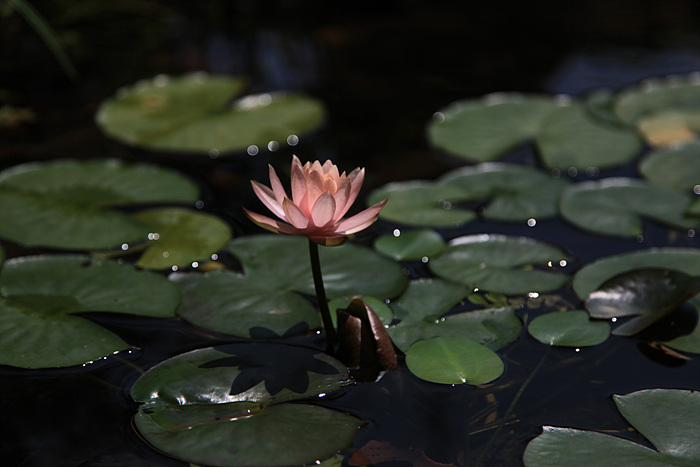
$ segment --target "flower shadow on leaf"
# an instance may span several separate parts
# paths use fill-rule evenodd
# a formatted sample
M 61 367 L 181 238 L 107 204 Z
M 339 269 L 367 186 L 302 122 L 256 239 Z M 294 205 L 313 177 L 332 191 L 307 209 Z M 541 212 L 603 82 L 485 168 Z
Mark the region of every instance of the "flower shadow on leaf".
M 308 371 L 320 374 L 329 375 L 339 372 L 335 367 L 310 355 L 304 356 L 294 352 L 280 352 L 276 349 L 263 346 L 251 345 L 241 349 L 237 349 L 234 355 L 202 364 L 200 368 L 236 367 L 241 371 L 232 383 L 230 394 L 235 395 L 246 391 L 264 381 L 266 390 L 273 396 L 286 388 L 293 392 L 300 393 L 306 392 L 309 387 Z M 227 347 L 218 347 L 217 350 L 228 353 Z M 300 371 L 303 367 L 307 371 Z

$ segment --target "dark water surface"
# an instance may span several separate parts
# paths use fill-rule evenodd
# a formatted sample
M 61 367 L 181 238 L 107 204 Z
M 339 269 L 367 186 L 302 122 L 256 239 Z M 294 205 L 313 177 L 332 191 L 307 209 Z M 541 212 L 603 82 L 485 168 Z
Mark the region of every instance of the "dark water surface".
M 106 139 L 93 124 L 94 111 L 116 88 L 159 73 L 178 74 L 198 70 L 252 76 L 251 92 L 278 89 L 303 90 L 323 99 L 329 110 L 327 126 L 294 149 L 304 160 L 333 158 L 342 168 L 367 167 L 365 192 L 388 181 L 433 178 L 461 163 L 430 150 L 423 131 L 433 112 L 452 101 L 498 91 L 583 93 L 600 85 L 617 88 L 649 76 L 700 69 L 700 4 L 695 1 L 486 2 L 348 1 L 126 1 L 117 3 L 95 0 L 80 2 L 38 0 L 31 2 L 54 26 L 81 77 L 71 84 L 36 35 L 18 15 L 0 16 L 0 103 L 33 110 L 34 118 L 0 129 L 0 167 L 55 158 L 121 157 L 129 160 L 148 159 L 184 171 L 203 185 L 205 208 L 228 221 L 237 235 L 257 231 L 241 215 L 241 206 L 255 203 L 248 179 L 266 180 L 266 162 L 287 166 L 291 152 L 199 162 L 167 155 L 153 156 Z M 700 361 L 671 359 L 649 347 L 650 338 L 611 338 L 601 345 L 580 349 L 548 348 L 526 335 L 499 352 L 505 363 L 505 374 L 484 387 L 451 387 L 419 381 L 403 367 L 375 383 L 357 383 L 326 404 L 368 419 L 347 454 L 378 443 L 382 448 L 372 462 L 379 466 L 431 464 L 518 466 L 526 443 L 539 434 L 541 425 L 569 426 L 612 433 L 645 443 L 620 416 L 610 396 L 656 387 L 700 389 Z M 80 368 L 33 371 L 0 366 L 1 466 L 175 466 L 186 465 L 156 452 L 139 439 L 130 422 L 137 407 L 127 393 L 141 372 L 170 356 L 232 339 L 204 333 L 181 321 L 98 315 L 89 316 L 130 342 L 135 349 Z M 441 231 L 449 238 L 469 233 L 501 233 L 530 236 L 559 244 L 578 259 L 566 268 L 568 273 L 596 258 L 653 246 L 700 246 L 699 238 L 671 234 L 665 229 L 651 224 L 642 240 L 597 238 L 554 219 L 534 226 L 472 222 L 460 230 Z M 525 320 L 532 319 L 550 306 L 531 298 L 518 313 Z M 511 402 L 536 370 L 496 439 L 490 443 Z M 510 156 L 521 163 L 538 164 L 529 147 Z M 2 243 L 8 257 L 36 252 Z M 394 229 L 380 222 L 359 240 Z M 323 346 L 316 337 L 291 339 L 294 344 Z M 635 176 L 634 165 L 601 174 Z M 571 290 L 560 290 L 561 300 L 580 306 Z M 411 271 L 422 272 L 421 265 L 410 265 Z

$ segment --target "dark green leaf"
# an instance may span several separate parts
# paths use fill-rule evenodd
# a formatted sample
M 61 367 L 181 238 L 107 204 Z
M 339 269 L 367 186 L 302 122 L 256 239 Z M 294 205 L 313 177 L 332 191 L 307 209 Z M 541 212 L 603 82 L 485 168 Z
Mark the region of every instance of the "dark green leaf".
M 610 334 L 610 327 L 607 322 L 597 321 L 591 321 L 585 311 L 577 310 L 548 313 L 535 318 L 528 326 L 528 333 L 542 343 L 555 346 L 576 347 L 590 346 L 599 344 L 606 340 Z
M 443 251 L 445 247 L 445 243 L 441 235 L 431 229 L 422 229 L 413 231 L 397 232 L 393 235 L 389 235 L 378 237 L 374 243 L 374 248 L 381 253 L 396 260 L 420 260 L 424 258 L 429 258 Z

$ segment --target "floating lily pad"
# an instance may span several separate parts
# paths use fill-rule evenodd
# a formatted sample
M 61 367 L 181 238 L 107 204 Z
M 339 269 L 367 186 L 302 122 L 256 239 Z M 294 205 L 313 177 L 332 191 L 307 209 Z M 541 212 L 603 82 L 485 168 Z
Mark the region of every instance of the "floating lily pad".
M 619 317 L 635 316 L 635 318 L 626 322 L 614 329 L 613 334 L 626 336 L 635 334 L 662 318 L 683 303 L 700 292 L 700 276 L 693 277 L 678 271 L 663 269 L 640 269 L 624 273 L 607 281 L 597 290 L 591 293 L 586 300 L 585 305 L 590 315 L 595 318 L 608 319 Z
M 322 397 L 348 383 L 346 368 L 334 359 L 311 349 L 271 344 L 229 344 L 194 351 L 171 358 L 150 369 L 132 387 L 132 398 L 142 404 L 135 418 L 135 424 L 141 435 L 157 449 L 184 461 L 202 465 L 235 466 L 272 466 L 305 465 L 330 457 L 351 444 L 362 420 L 347 414 L 310 403 L 289 403 L 316 396 Z
M 424 258 L 429 258 L 443 251 L 446 245 L 441 235 L 431 229 L 423 229 L 411 231 L 401 232 L 398 234 L 382 236 L 377 238 L 374 243 L 374 248 L 381 253 L 396 260 L 420 260 Z
M 122 88 L 111 98 L 102 103 L 96 115 L 97 123 L 107 135 L 123 142 L 155 150 L 179 152 L 200 152 L 206 154 L 221 154 L 244 151 L 251 145 L 267 147 L 269 142 L 286 142 L 289 136 L 304 134 L 316 129 L 324 120 L 324 109 L 321 102 L 308 96 L 292 93 L 269 93 L 241 96 L 245 84 L 242 79 L 223 76 L 211 76 L 204 73 L 196 73 L 179 77 L 158 76 L 150 81 L 141 81 L 132 86 Z
M 163 203 L 194 203 L 198 196 L 198 188 L 185 177 L 173 171 L 146 165 L 129 165 L 113 160 L 76 161 L 63 160 L 43 163 L 32 163 L 14 167 L 0 173 L 0 210 L 4 219 L 0 224 L 0 237 L 28 247 L 45 247 L 82 250 L 103 249 L 134 243 L 146 241 L 150 228 L 116 207 Z
M 579 183 L 565 190 L 560 199 L 560 211 L 564 218 L 581 229 L 600 234 L 619 236 L 638 236 L 644 233 L 643 217 L 680 229 L 688 230 L 698 224 L 698 219 L 686 216 L 685 212 L 690 202 L 690 196 L 665 187 L 650 185 L 638 180 L 622 178 L 610 178 L 604 180 Z
M 548 263 L 558 264 L 561 260 L 571 260 L 564 252 L 553 246 L 525 237 L 512 237 L 500 235 L 469 235 L 452 240 L 444 253 L 430 262 L 429 267 L 432 272 L 445 279 L 462 283 L 471 287 L 508 294 L 519 294 L 531 292 L 549 292 L 557 289 L 566 283 L 568 276 L 560 273 L 551 272 L 544 269 Z M 536 264 L 543 269 L 535 269 Z
M 464 209 L 454 206 L 453 203 L 465 201 L 469 196 L 459 187 L 437 185 L 432 181 L 411 181 L 390 183 L 371 192 L 367 199 L 367 204 L 371 205 L 384 199 L 390 200 L 380 213 L 380 219 L 387 221 L 393 221 L 409 225 L 431 227 L 454 227 L 462 225 L 476 218 L 476 213 L 469 209 Z
M 195 261 L 206 259 L 225 246 L 232 235 L 229 226 L 220 219 L 212 215 L 191 210 L 176 208 L 169 208 L 142 211 L 132 216 L 150 228 L 148 246 L 137 262 L 138 266 L 156 269 L 170 268 L 174 265 L 179 266 L 189 265 Z
M 692 276 L 700 276 L 700 250 L 691 248 L 653 248 L 602 258 L 583 266 L 575 275 L 573 279 L 573 289 L 583 301 L 593 292 L 598 289 L 608 280 L 629 271 L 650 268 L 661 268 L 679 271 Z
M 572 167 L 582 170 L 590 167 L 607 168 L 618 166 L 631 161 L 643 148 L 642 142 L 636 134 L 624 127 L 613 125 L 597 119 L 587 111 L 584 105 L 573 101 L 570 105 L 558 107 L 548 114 L 536 139 L 536 143 L 542 158 L 547 166 L 566 169 Z
M 543 96 L 533 96 L 511 93 L 499 93 L 485 96 L 480 99 L 458 101 L 439 111 L 428 126 L 428 138 L 434 146 L 451 154 L 471 161 L 480 162 L 492 161 L 532 139 L 539 133 L 543 119 L 556 105 L 553 99 Z
M 557 202 L 561 192 L 570 184 L 563 179 L 558 179 L 531 167 L 500 163 L 487 163 L 471 167 L 461 168 L 447 173 L 438 180 L 438 184 L 458 187 L 465 191 L 464 201 L 479 199 L 488 200 L 488 204 L 482 208 L 483 215 L 487 220 L 506 221 L 520 221 L 532 218 L 538 219 L 552 217 L 558 213 Z
M 697 142 L 680 146 L 656 150 L 649 153 L 639 165 L 639 169 L 642 175 L 653 184 L 664 186 L 682 191 L 691 191 L 700 184 L 700 143 Z
M 25 368 L 41 368 L 70 366 L 90 362 L 122 350 L 126 350 L 131 347 L 116 335 L 91 321 L 75 314 L 83 312 L 111 312 L 156 317 L 172 317 L 180 299 L 180 291 L 162 276 L 146 271 L 140 271 L 129 265 L 106 260 L 92 260 L 85 255 L 20 257 L 6 261 L 0 273 L 0 363 Z
M 634 124 L 641 117 L 647 117 L 656 113 L 671 110 L 700 109 L 700 77 L 694 74 L 686 76 L 671 76 L 660 79 L 649 79 L 644 81 L 637 86 L 633 86 L 624 90 L 617 95 L 614 104 L 614 111 L 619 118 L 629 124 Z
M 597 465 L 636 466 L 692 466 L 700 464 L 700 432 L 697 428 L 697 421 L 700 416 L 700 392 L 695 391 L 668 389 L 648 389 L 621 396 L 615 395 L 614 400 L 618 408 L 627 421 L 655 446 L 655 450 L 625 439 L 597 432 L 547 426 L 543 427 L 543 433 L 528 444 L 523 459 L 526 467 L 555 467 L 564 466 L 579 467 Z
M 433 322 L 448 312 L 453 307 L 458 304 L 469 295 L 472 289 L 466 285 L 435 278 L 421 278 L 410 282 L 405 290 L 397 300 L 392 303 L 396 311 L 396 316 L 404 325 L 426 321 Z
M 568 311 L 547 313 L 536 318 L 528 325 L 528 331 L 530 335 L 542 343 L 555 346 L 575 347 L 592 346 L 604 342 L 610 334 L 610 327 L 608 323 L 603 321 L 591 321 L 585 310 Z
M 451 314 L 443 318 L 433 319 L 429 317 L 421 321 L 414 321 L 402 322 L 387 329 L 394 343 L 400 348 L 405 350 L 418 341 L 435 337 L 462 337 L 470 339 L 492 350 L 497 350 L 504 347 L 517 339 L 522 329 L 522 323 L 516 314 L 514 308 L 504 307 L 502 308 L 490 308 Z
M 243 272 L 217 271 L 206 273 L 173 274 L 170 278 L 184 290 L 183 304 L 178 310 L 178 315 L 203 328 L 243 337 L 273 337 L 302 333 L 320 326 L 319 314 L 308 300 L 299 293 L 315 294 L 309 259 L 308 240 L 304 237 L 274 235 L 247 236 L 233 240 L 226 249 L 242 263 Z M 350 244 L 337 247 L 320 249 L 320 258 L 326 292 L 329 299 L 359 295 L 390 298 L 398 295 L 406 286 L 408 281 L 400 266 L 392 261 L 380 256 L 370 249 Z
M 409 348 L 406 354 L 406 363 L 410 371 L 418 377 L 426 381 L 444 384 L 484 384 L 495 380 L 503 373 L 504 365 L 501 359 L 496 353 L 482 345 L 469 339 L 457 337 L 438 337 L 419 341 Z
M 429 138 L 436 147 L 456 156 L 479 162 L 492 161 L 502 156 L 512 149 L 531 141 L 536 143 L 544 163 L 551 167 L 569 168 L 610 167 L 630 161 L 643 147 L 637 135 L 627 129 L 597 119 L 580 103 L 569 98 L 552 98 L 505 93 L 485 96 L 482 100 L 459 101 L 438 112 L 428 127 Z

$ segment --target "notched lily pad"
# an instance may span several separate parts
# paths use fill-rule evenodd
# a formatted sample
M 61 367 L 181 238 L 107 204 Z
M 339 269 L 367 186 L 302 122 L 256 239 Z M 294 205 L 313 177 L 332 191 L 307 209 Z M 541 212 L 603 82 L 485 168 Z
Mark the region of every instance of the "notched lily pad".
M 631 320 L 627 321 L 614 329 L 613 334 L 629 336 L 639 332 L 665 316 L 686 301 L 700 292 L 700 276 L 693 277 L 678 271 L 662 269 L 642 269 L 625 273 L 608 280 L 597 290 L 591 293 L 586 300 L 585 307 L 593 318 L 607 319 L 631 316 L 636 316 Z
M 226 249 L 241 262 L 243 272 L 223 270 L 206 273 L 176 273 L 169 277 L 183 289 L 184 295 L 178 314 L 190 322 L 206 329 L 238 336 L 264 338 L 282 337 L 307 332 L 320 326 L 320 317 L 312 304 L 301 294 L 316 295 L 309 260 L 308 242 L 306 238 L 276 235 L 247 236 L 233 240 Z M 360 295 L 387 298 L 395 297 L 406 287 L 408 280 L 399 265 L 367 248 L 347 244 L 342 246 L 320 249 L 320 257 L 327 296 L 331 299 Z
M 698 224 L 698 219 L 686 216 L 685 212 L 690 202 L 690 196 L 665 187 L 652 185 L 637 180 L 622 178 L 609 178 L 604 180 L 579 183 L 565 190 L 560 199 L 560 212 L 565 219 L 583 230 L 606 235 L 621 236 L 638 236 L 644 233 L 643 217 L 682 230 L 690 229 Z
M 107 135 L 123 142 L 153 150 L 179 152 L 202 153 L 215 157 L 228 153 L 244 151 L 251 146 L 264 148 L 273 143 L 277 145 L 290 141 L 317 128 L 324 120 L 324 107 L 320 101 L 302 94 L 281 92 L 242 96 L 245 84 L 243 79 L 224 76 L 212 76 L 205 73 L 196 73 L 178 77 L 158 76 L 149 81 L 145 80 L 119 90 L 115 96 L 103 102 L 97 112 L 96 121 Z
M 603 321 L 590 321 L 587 311 L 579 310 L 547 313 L 536 318 L 528 324 L 528 331 L 530 335 L 542 343 L 554 346 L 575 347 L 593 346 L 604 342 L 610 334 L 610 327 L 608 323 Z
M 156 317 L 172 317 L 180 298 L 180 290 L 161 276 L 147 271 L 140 271 L 129 265 L 106 260 L 92 260 L 84 255 L 23 257 L 6 261 L 0 273 L 0 363 L 25 368 L 42 368 L 72 366 L 87 363 L 131 347 L 112 332 L 77 314 L 83 312 L 111 312 Z
M 437 337 L 418 341 L 409 348 L 406 354 L 406 363 L 410 371 L 419 378 L 431 382 L 445 384 L 485 384 L 496 379 L 503 373 L 504 365 L 501 359 L 495 352 L 476 342 L 469 339 L 458 337 Z
M 157 449 L 187 462 L 203 465 L 236 466 L 273 466 L 304 465 L 330 457 L 351 443 L 362 421 L 350 415 L 313 404 L 313 399 L 306 403 L 288 403 L 327 395 L 348 383 L 347 371 L 341 363 L 312 349 L 270 344 L 229 344 L 194 351 L 171 358 L 150 369 L 132 386 L 131 397 L 142 404 L 135 418 L 135 424 L 141 435 Z
M 231 237 L 230 227 L 222 220 L 210 214 L 179 208 L 169 208 L 140 211 L 132 216 L 149 227 L 149 244 L 137 261 L 138 266 L 154 269 L 164 269 L 174 266 L 185 266 L 199 260 L 208 259 L 211 255 L 224 247 Z
M 700 433 L 697 429 L 697 421 L 700 416 L 700 392 L 674 389 L 648 389 L 625 395 L 613 396 L 618 409 L 627 421 L 655 446 L 655 450 L 622 438 L 597 432 L 547 426 L 543 427 L 543 433 L 528 444 L 523 459 L 526 467 L 557 467 L 561 466 L 582 467 L 597 465 L 651 466 L 691 466 L 700 464 Z
M 432 229 L 417 230 L 402 232 L 396 232 L 392 235 L 381 236 L 376 239 L 373 246 L 379 252 L 384 255 L 399 261 L 404 260 L 421 260 L 425 258 L 429 258 L 443 251 L 446 245 L 441 235 Z
M 445 252 L 429 263 L 430 270 L 440 277 L 484 290 L 514 295 L 531 292 L 550 292 L 564 285 L 568 279 L 566 275 L 546 270 L 546 268 L 563 260 L 570 261 L 569 257 L 558 248 L 526 237 L 515 237 L 481 234 L 461 237 L 452 240 Z
M 486 95 L 483 99 L 459 101 L 436 113 L 428 128 L 429 139 L 436 147 L 456 156 L 472 161 L 483 162 L 495 160 L 519 146 L 531 141 L 535 142 L 544 163 L 551 167 L 566 168 L 573 167 L 583 170 L 589 167 L 605 168 L 622 164 L 632 159 L 643 148 L 640 139 L 634 132 L 598 119 L 586 110 L 585 105 L 566 96 L 549 97 L 508 93 Z
M 23 164 L 4 171 L 0 174 L 0 210 L 3 214 L 3 220 L 0 224 L 0 237 L 28 247 L 47 247 L 63 249 L 88 250 L 106 249 L 146 241 L 150 228 L 117 208 L 129 206 L 170 203 L 177 204 L 193 204 L 198 198 L 198 187 L 177 172 L 142 164 L 128 165 L 115 160 L 100 160 L 84 161 L 60 160 L 51 162 Z
M 669 187 L 680 191 L 693 192 L 700 184 L 700 143 L 696 142 L 688 144 L 656 150 L 649 153 L 639 165 L 639 169 L 642 175 L 653 184 Z

